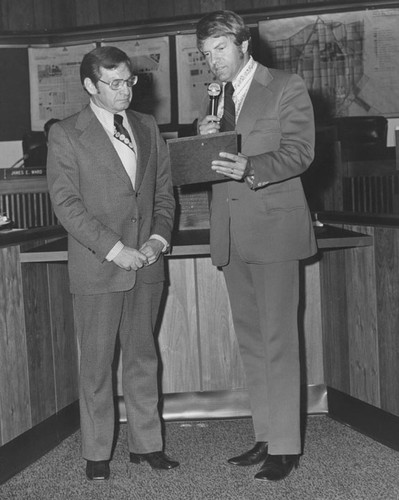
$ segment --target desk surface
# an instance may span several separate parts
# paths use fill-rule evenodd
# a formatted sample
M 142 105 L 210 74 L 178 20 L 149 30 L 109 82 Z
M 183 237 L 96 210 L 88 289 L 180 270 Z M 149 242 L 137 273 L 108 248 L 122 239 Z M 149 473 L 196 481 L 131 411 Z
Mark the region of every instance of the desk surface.
M 315 229 L 319 250 L 324 250 L 336 248 L 347 248 L 372 245 L 373 241 L 372 236 L 326 225 Z M 209 230 L 184 230 L 175 234 L 172 240 L 172 250 L 167 256 L 168 258 L 188 256 L 210 255 L 209 238 Z M 50 243 L 30 249 L 29 251 L 21 253 L 21 262 L 40 262 L 63 261 L 67 261 L 67 238 L 64 236 Z

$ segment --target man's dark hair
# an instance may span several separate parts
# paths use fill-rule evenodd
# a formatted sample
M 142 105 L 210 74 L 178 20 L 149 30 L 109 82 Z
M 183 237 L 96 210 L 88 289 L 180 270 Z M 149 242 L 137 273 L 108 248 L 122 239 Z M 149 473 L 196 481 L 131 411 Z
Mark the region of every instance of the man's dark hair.
M 245 25 L 244 20 L 237 14 L 231 11 L 225 10 L 221 10 L 210 13 L 205 16 L 198 22 L 196 32 L 198 49 L 202 51 L 203 44 L 206 39 L 210 37 L 229 36 L 234 37 L 234 42 L 237 46 L 241 46 L 244 41 L 248 40 L 248 52 L 250 55 L 252 51 L 251 36 L 249 28 Z
M 114 69 L 124 62 L 133 74 L 133 69 L 131 61 L 127 54 L 123 51 L 113 46 L 103 46 L 95 49 L 86 54 L 83 59 L 80 68 L 80 77 L 82 85 L 84 84 L 84 78 L 90 78 L 95 85 L 101 77 L 101 72 L 100 68 L 110 69 Z

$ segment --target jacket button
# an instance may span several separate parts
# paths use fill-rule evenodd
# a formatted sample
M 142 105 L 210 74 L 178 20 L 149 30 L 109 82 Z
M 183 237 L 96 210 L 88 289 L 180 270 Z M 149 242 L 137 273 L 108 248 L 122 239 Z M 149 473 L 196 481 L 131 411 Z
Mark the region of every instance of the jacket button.
M 133 223 L 137 222 L 137 219 L 136 218 L 132 218 L 131 220 Z

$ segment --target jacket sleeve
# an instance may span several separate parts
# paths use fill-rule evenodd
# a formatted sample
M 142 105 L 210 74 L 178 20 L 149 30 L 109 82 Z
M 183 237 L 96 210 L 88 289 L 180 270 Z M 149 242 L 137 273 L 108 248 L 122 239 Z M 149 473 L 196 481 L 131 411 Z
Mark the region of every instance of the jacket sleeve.
M 254 172 L 253 188 L 262 187 L 270 183 L 280 182 L 300 175 L 309 167 L 314 157 L 314 143 L 315 137 L 313 107 L 304 82 L 298 75 L 291 75 L 285 81 L 278 99 L 278 120 L 280 125 L 281 137 L 278 149 L 257 155 L 250 156 L 251 166 Z

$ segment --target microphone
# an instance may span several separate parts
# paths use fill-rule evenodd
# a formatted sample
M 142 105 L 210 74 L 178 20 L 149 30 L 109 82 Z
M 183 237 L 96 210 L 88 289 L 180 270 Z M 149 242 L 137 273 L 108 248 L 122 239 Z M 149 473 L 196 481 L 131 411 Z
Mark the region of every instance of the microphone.
M 19 159 L 9 167 L 6 168 L 11 169 L 21 166 L 18 164 L 21 164 L 22 165 L 25 160 L 29 158 L 29 154 L 26 153 Z
M 210 97 L 210 114 L 213 115 L 217 115 L 218 102 L 219 96 L 221 92 L 221 87 L 218 83 L 214 82 L 213 82 L 208 85 L 208 89 L 207 89 L 209 97 Z

